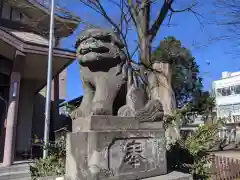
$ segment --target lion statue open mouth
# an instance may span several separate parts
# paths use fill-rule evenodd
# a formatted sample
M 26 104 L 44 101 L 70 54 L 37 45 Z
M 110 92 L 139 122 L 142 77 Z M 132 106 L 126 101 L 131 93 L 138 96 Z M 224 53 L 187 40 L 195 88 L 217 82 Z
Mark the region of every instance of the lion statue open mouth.
M 100 61 L 104 61 L 106 64 L 106 61 L 113 61 L 117 62 L 127 59 L 123 50 L 124 46 L 121 41 L 119 37 L 113 32 L 109 31 L 105 31 L 101 29 L 93 28 L 95 29 L 89 29 L 82 32 L 81 35 L 76 43 L 77 55 L 80 64 L 84 66 L 85 64 L 85 66 L 92 63 L 93 62 Z
M 111 115 L 116 114 L 117 108 L 115 104 L 117 98 L 125 86 L 126 82 L 123 78 L 122 73 L 116 73 L 119 69 L 120 66 L 126 62 L 126 56 L 123 49 L 124 47 L 120 38 L 113 32 L 101 29 L 93 28 L 86 30 L 82 32 L 78 40 L 77 40 L 75 48 L 76 48 L 77 56 L 80 66 L 80 71 L 84 92 L 84 96 L 80 107 L 75 110 L 72 115 L 72 118 L 75 119 L 78 117 L 83 117 L 91 115 Z M 123 105 L 125 101 L 122 104 L 120 103 L 121 99 L 117 99 L 119 106 Z

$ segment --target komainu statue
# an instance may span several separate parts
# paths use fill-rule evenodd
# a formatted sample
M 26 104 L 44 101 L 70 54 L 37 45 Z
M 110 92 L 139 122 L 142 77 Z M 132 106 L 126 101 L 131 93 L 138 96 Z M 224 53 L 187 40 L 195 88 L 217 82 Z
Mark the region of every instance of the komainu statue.
M 72 117 L 74 119 L 77 117 L 83 117 L 91 115 L 113 115 L 113 105 L 115 100 L 121 89 L 124 89 L 125 81 L 123 77 L 122 73 L 118 73 L 121 68 L 126 61 L 126 57 L 123 50 L 124 46 L 121 41 L 119 37 L 113 32 L 107 31 L 102 29 L 94 28 L 84 30 L 79 38 L 76 43 L 77 54 L 77 58 L 79 62 L 80 66 L 80 71 L 84 92 L 84 96 L 81 105 L 73 112 Z
M 162 103 L 157 99 L 151 99 L 147 92 L 148 87 L 144 84 L 140 85 L 136 85 L 136 83 L 131 83 L 131 80 L 130 83 L 128 78 L 128 90 L 126 96 L 126 104 L 119 109 L 118 112 L 118 116 L 125 117 L 135 117 L 137 121 L 143 122 L 152 121 L 150 122 L 157 121 L 162 121 L 163 119 L 164 113 Z M 132 76 L 128 76 L 129 79 Z
M 82 32 L 81 35 L 76 43 L 77 56 L 80 66 L 80 71 L 84 92 L 84 96 L 81 105 L 72 114 L 72 119 L 76 119 L 78 117 L 84 117 L 92 115 L 114 115 L 130 117 L 134 117 L 141 122 L 148 121 L 161 121 L 163 118 L 163 110 L 162 103 L 158 100 L 154 99 L 150 99 L 146 91 L 146 85 L 139 85 L 137 78 L 131 67 L 131 63 L 128 61 L 124 52 L 124 46 L 120 38 L 116 33 L 96 28 L 91 28 Z M 113 107 L 116 101 L 120 104 L 117 109 Z M 124 101 L 124 103 L 119 103 L 119 101 Z

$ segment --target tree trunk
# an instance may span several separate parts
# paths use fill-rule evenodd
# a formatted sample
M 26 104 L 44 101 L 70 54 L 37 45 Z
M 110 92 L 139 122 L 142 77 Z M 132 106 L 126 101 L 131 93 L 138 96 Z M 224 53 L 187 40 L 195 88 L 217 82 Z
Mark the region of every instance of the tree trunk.
M 143 77 L 144 75 L 145 70 L 146 72 L 146 67 L 150 66 L 150 54 L 151 54 L 149 41 L 148 40 L 146 37 L 142 37 L 140 41 L 140 60 L 142 64 L 141 63 L 140 72 Z

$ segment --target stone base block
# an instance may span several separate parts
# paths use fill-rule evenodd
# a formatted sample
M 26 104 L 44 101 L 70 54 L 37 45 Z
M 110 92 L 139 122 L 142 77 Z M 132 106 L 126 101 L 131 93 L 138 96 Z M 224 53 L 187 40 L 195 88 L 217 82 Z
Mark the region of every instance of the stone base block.
M 157 125 L 153 127 L 147 124 L 143 125 L 144 124 L 139 125 L 135 124 L 132 128 L 124 128 L 127 122 L 123 123 L 123 127 L 121 127 L 121 123 L 118 121 L 119 128 L 116 128 L 116 124 L 113 122 L 115 117 L 106 117 L 109 119 L 102 121 L 99 128 L 94 124 L 95 131 L 90 125 L 93 123 L 88 123 L 89 130 L 81 127 L 80 129 L 84 129 L 84 132 L 75 132 L 67 135 L 67 148 L 66 171 L 66 179 L 69 180 L 133 180 L 162 175 L 167 173 L 165 141 L 165 133 L 163 129 L 156 129 Z M 105 129 L 101 127 L 108 127 Z M 103 120 L 103 117 L 99 118 Z
M 187 174 L 179 172 L 173 171 L 175 172 L 172 172 L 168 174 L 154 177 L 143 179 L 144 180 L 193 180 L 193 178 L 191 174 Z
M 72 132 L 92 132 L 111 131 L 116 131 L 135 130 L 139 130 L 137 129 L 146 130 L 150 130 L 148 129 L 155 130 L 162 130 L 163 128 L 163 122 L 148 122 L 140 123 L 133 117 L 127 117 L 109 116 L 105 116 L 101 115 L 103 116 L 92 116 L 84 118 L 77 118 L 79 119 L 73 121 L 72 126 Z

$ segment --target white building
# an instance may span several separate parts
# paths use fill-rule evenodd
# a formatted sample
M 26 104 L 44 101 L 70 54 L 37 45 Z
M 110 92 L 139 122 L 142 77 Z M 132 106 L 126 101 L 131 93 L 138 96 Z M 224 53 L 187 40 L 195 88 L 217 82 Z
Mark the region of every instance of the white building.
M 223 72 L 222 75 L 222 79 L 214 81 L 213 84 L 213 92 L 216 98 L 216 103 L 217 117 L 220 118 L 228 118 L 228 123 L 233 123 L 240 122 L 240 72 Z

